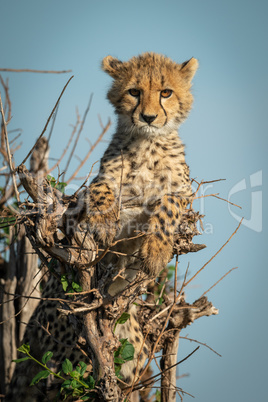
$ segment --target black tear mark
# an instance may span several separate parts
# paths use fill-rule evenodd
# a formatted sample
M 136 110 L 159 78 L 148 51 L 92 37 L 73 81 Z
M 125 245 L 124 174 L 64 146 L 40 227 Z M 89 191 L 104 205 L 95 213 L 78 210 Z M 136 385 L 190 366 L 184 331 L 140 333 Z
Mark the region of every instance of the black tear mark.
M 167 122 L 168 118 L 167 120 L 167 115 L 166 111 L 161 102 L 161 92 L 159 95 L 159 103 L 163 111 L 166 118 L 164 123 L 163 126 L 165 126 Z
M 133 117 L 136 110 L 140 103 L 140 96 L 138 96 L 137 99 L 137 104 L 133 110 L 131 117 L 131 120 L 133 124 L 135 124 L 134 119 Z

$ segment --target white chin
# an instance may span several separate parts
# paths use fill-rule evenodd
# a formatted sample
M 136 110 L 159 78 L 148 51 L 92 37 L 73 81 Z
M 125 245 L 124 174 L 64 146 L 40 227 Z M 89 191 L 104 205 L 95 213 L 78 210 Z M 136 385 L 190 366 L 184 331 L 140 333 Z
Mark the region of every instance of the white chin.
M 152 126 L 145 124 L 147 125 L 140 125 L 142 126 L 136 125 L 136 129 L 147 134 L 155 134 L 160 131 L 161 131 L 161 128 L 155 127 L 156 126 Z
M 119 124 L 124 130 L 128 131 L 130 130 L 132 134 L 143 134 L 148 136 L 153 135 L 161 135 L 170 133 L 170 132 L 178 129 L 178 125 L 174 122 L 170 121 L 168 123 L 161 127 L 157 127 L 153 125 L 144 124 L 140 122 L 134 123 L 131 120 L 128 116 L 120 115 L 119 118 Z
M 145 124 L 147 125 L 134 125 L 134 130 L 147 135 L 164 135 L 169 133 L 173 131 L 178 129 L 178 125 L 174 123 L 170 122 L 169 122 L 163 126 L 159 127 L 158 127 L 151 125 L 152 126 Z

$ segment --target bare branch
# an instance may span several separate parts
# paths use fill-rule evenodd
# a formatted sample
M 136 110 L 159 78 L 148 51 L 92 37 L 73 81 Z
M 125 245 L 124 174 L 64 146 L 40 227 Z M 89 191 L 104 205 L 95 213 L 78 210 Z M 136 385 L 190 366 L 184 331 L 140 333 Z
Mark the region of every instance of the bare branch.
M 33 151 L 39 139 L 43 136 L 52 117 L 58 105 L 61 98 L 67 87 L 69 83 L 72 79 L 75 76 L 71 76 L 69 80 L 68 80 L 61 93 L 50 115 L 42 132 L 36 141 L 34 145 L 27 155 L 21 163 L 21 165 L 25 164 L 25 163 Z
M 155 375 L 146 380 L 146 385 L 149 385 L 153 384 L 156 381 L 151 381 L 158 377 L 162 374 L 171 369 L 171 368 L 176 366 L 182 363 L 194 354 L 200 347 L 199 345 L 197 348 L 196 348 L 189 354 L 184 358 L 175 364 L 171 366 L 164 370 L 162 370 L 162 372 Z M 133 388 L 133 390 L 137 390 L 142 388 L 143 386 L 144 388 L 144 384 L 140 385 L 137 385 L 137 386 Z M 147 383 L 149 380 L 150 382 L 147 384 Z
M 92 102 L 93 94 L 91 94 L 88 105 L 85 111 L 82 121 L 81 121 L 79 130 L 77 134 L 77 136 L 68 160 L 66 166 L 64 170 L 63 181 L 65 178 L 65 176 L 68 169 L 69 165 L 74 153 L 78 142 L 82 131 L 84 127 L 84 124 Z
M 4 68 L 0 68 L 0 71 L 5 72 L 24 72 L 37 73 L 54 74 L 60 74 L 69 73 L 73 71 L 71 70 L 64 70 L 60 71 L 54 70 L 44 70 L 26 69 L 16 69 Z
M 8 159 L 10 169 L 12 177 L 13 183 L 13 185 L 17 201 L 20 203 L 20 199 L 17 187 L 16 179 L 15 174 L 13 167 L 10 150 L 9 145 L 8 137 L 7 132 L 7 128 L 5 118 L 2 101 L 1 97 L 1 93 L 0 96 L 0 108 L 4 130 L 6 144 Z
M 231 269 L 226 273 L 213 285 L 206 291 L 201 295 L 203 296 L 205 295 L 213 288 L 228 275 L 234 270 L 238 268 L 239 267 L 234 267 Z
M 107 132 L 111 125 L 111 121 L 109 119 L 108 122 L 101 133 L 96 141 L 91 147 L 87 154 L 81 162 L 80 164 L 71 177 L 66 181 L 68 185 L 73 179 L 74 179 L 79 171 L 85 163 L 93 151 L 102 139 L 106 132 Z
M 220 357 L 223 357 L 220 354 L 208 345 L 205 343 L 203 343 L 197 340 L 189 338 L 188 336 L 180 336 L 180 339 L 190 340 L 189 341 L 197 343 L 203 346 L 204 346 L 209 349 Z
M 229 242 L 231 239 L 236 233 L 240 227 L 242 223 L 243 219 L 244 218 L 242 218 L 234 232 L 232 234 L 219 250 L 199 269 L 184 285 L 186 287 L 201 271 L 217 256 L 221 251 Z
M 69 140 L 62 154 L 59 159 L 58 158 L 56 164 L 49 169 L 47 173 L 49 174 L 51 172 L 58 166 L 68 150 L 72 141 L 74 135 L 75 135 L 77 128 L 80 123 L 80 117 L 78 113 L 77 114 L 77 119 L 76 123 L 73 127 L 73 129 L 70 136 Z

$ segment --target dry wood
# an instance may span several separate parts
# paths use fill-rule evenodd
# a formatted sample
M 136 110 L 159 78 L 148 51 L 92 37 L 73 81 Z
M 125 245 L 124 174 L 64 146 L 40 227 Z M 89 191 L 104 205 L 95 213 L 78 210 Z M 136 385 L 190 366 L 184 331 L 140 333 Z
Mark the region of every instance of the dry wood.
M 38 286 L 41 276 L 41 272 L 38 268 L 38 258 L 25 234 L 25 228 L 22 224 L 18 229 L 10 228 L 9 236 L 11 245 L 9 251 L 10 255 L 8 264 L 6 264 L 1 283 L 3 292 L 1 303 L 2 304 L 0 318 L 2 324 L 0 327 L 0 337 L 1 341 L 0 348 L 0 358 L 2 363 L 3 371 L 1 389 L 4 393 L 5 385 L 10 382 L 15 366 L 11 361 L 17 358 L 17 348 L 21 343 L 26 328 L 25 323 L 28 323 L 33 311 L 39 303 L 40 291 Z M 43 170 L 47 169 L 47 161 L 48 153 L 44 154 L 45 146 L 37 146 L 34 150 L 31 160 L 32 173 L 36 173 L 40 165 L 35 162 L 43 159 Z M 9 300 L 12 293 L 20 295 L 22 297 L 15 297 L 13 301 Z M 42 139 L 42 142 L 46 144 L 46 140 Z M 19 316 L 19 321 L 15 318 Z

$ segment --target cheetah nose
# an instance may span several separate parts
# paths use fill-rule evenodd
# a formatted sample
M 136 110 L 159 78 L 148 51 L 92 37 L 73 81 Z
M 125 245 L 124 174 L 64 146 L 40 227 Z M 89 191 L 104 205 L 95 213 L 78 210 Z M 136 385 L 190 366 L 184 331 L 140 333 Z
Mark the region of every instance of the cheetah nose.
M 157 115 L 147 115 L 141 114 L 141 116 L 146 123 L 150 124 L 156 119 Z

